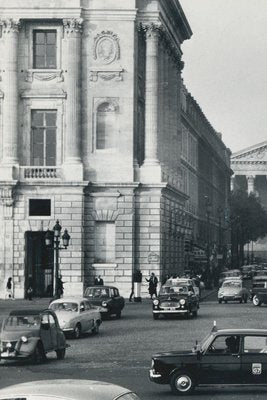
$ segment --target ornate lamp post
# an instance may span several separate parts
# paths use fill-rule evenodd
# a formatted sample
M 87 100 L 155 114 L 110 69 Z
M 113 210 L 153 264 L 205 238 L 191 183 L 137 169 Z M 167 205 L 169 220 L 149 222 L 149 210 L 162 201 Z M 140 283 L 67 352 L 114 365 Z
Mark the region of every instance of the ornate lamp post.
M 59 220 L 57 220 L 55 225 L 53 228 L 53 232 L 48 230 L 47 231 L 45 235 L 45 242 L 46 246 L 51 247 L 52 245 L 55 252 L 55 263 L 53 271 L 53 295 L 54 297 L 58 297 L 58 293 L 59 263 L 59 250 L 67 249 L 70 240 L 70 236 L 68 233 L 67 229 L 64 230 L 64 233 L 61 238 L 64 247 L 60 247 L 60 237 L 62 228 L 60 224 L 59 225 Z

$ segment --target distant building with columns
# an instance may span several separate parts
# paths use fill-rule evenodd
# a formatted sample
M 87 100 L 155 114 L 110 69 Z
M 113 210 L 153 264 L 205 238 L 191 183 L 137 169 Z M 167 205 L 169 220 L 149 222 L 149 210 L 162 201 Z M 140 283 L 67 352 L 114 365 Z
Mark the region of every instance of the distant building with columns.
M 242 189 L 254 194 L 259 198 L 261 204 L 266 211 L 267 209 L 267 182 L 266 178 L 267 172 L 267 141 L 265 141 L 241 150 L 232 154 L 231 161 L 231 167 L 234 173 L 231 178 L 231 190 Z M 265 259 L 267 262 L 267 237 L 260 239 L 256 242 L 250 243 L 245 249 L 245 256 L 253 253 L 255 257 L 259 257 Z
M 64 282 L 65 294 L 81 294 L 85 286 L 92 284 L 96 275 L 101 275 L 105 283 L 117 286 L 126 297 L 131 292 L 132 273 L 138 268 L 146 278 L 152 271 L 161 279 L 168 273 L 178 273 L 184 270 L 186 263 L 184 248 L 185 239 L 193 237 L 200 240 L 197 226 L 206 218 L 203 209 L 204 196 L 208 196 L 215 211 L 218 204 L 226 204 L 230 176 L 229 153 L 218 134 L 214 131 L 191 96 L 181 84 L 182 57 L 181 44 L 191 37 L 192 32 L 178 0 L 69 0 L 63 4 L 62 0 L 26 0 L 22 3 L 18 0 L 2 0 L 0 6 L 0 65 L 0 297 L 4 296 L 7 277 L 13 277 L 15 298 L 23 298 L 30 283 L 38 296 L 48 295 L 53 284 L 54 250 L 45 246 L 46 229 L 52 231 L 57 219 L 71 237 L 69 248 L 60 250 L 59 271 Z M 147 284 L 143 278 L 143 293 L 147 292 Z M 219 221 L 209 221 L 218 228 Z

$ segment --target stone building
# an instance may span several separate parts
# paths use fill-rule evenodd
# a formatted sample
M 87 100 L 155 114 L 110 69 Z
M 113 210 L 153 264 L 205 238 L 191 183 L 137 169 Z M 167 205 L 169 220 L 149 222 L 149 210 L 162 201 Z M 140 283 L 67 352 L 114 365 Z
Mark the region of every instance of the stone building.
M 229 167 L 221 154 L 226 148 L 211 127 L 197 128 L 198 121 L 204 119 L 190 95 L 186 96 L 187 110 L 181 108 L 181 44 L 193 34 L 178 0 L 67 0 L 24 0 L 23 4 L 17 0 L 2 0 L 0 6 L 0 65 L 0 240 L 0 297 L 4 296 L 6 280 L 13 276 L 15 298 L 23 298 L 31 281 L 36 295 L 48 295 L 52 284 L 55 258 L 54 250 L 45 246 L 45 235 L 48 228 L 51 232 L 57 219 L 71 237 L 69 248 L 60 250 L 59 271 L 64 281 L 65 294 L 81 294 L 85 286 L 92 283 L 95 276 L 100 274 L 106 284 L 115 284 L 125 296 L 130 293 L 133 270 L 140 269 L 146 278 L 152 270 L 160 279 L 167 273 L 182 271 L 185 265 L 184 242 L 186 237 L 192 235 L 193 220 L 199 221 L 198 212 L 204 202 L 191 180 L 205 179 L 206 168 L 199 174 L 198 169 L 201 158 L 196 154 L 204 148 L 212 161 L 207 187 L 218 194 L 217 181 L 213 173 L 217 167 L 223 169 L 225 181 L 229 178 Z M 185 129 L 192 132 L 193 162 L 181 155 L 181 132 Z
M 234 173 L 231 178 L 231 190 L 235 190 L 239 188 L 245 190 L 249 193 L 254 193 L 259 199 L 263 208 L 267 209 L 267 184 L 266 180 L 267 170 L 267 141 L 265 141 L 241 150 L 232 154 L 231 161 L 231 167 Z M 265 237 L 247 245 L 245 249 L 245 255 L 251 258 L 252 254 L 256 257 L 267 260 L 267 238 Z

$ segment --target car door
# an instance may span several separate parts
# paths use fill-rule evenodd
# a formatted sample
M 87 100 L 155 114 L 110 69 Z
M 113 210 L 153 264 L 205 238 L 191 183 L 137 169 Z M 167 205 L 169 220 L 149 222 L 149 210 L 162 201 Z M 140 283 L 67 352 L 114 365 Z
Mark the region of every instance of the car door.
M 46 352 L 52 349 L 52 342 L 51 331 L 50 327 L 49 314 L 47 313 L 42 313 L 41 316 L 40 336 L 40 337 L 43 344 L 44 350 Z
M 119 292 L 117 288 L 115 288 L 113 289 L 114 297 L 114 306 L 116 311 L 120 311 L 122 307 L 121 302 L 121 298 L 119 294 Z
M 226 345 L 227 339 L 233 336 L 227 335 L 218 335 L 211 344 L 205 352 L 201 357 L 200 364 L 200 369 L 201 383 L 211 383 L 215 384 L 226 383 L 241 383 L 241 368 L 240 345 L 240 337 L 235 335 L 236 341 L 236 347 L 230 352 Z
M 84 301 L 81 301 L 79 305 L 79 316 L 78 318 L 82 328 L 82 332 L 85 332 L 89 330 L 89 323 L 87 317 L 87 315 L 85 307 Z
M 243 382 L 246 383 L 258 384 L 267 382 L 267 336 L 261 335 L 245 335 L 243 339 L 243 350 L 241 356 L 241 370 Z
M 95 311 L 91 306 L 90 302 L 88 301 L 84 301 L 85 307 L 85 311 L 86 317 L 88 324 L 87 330 L 89 330 L 93 328 L 94 327 L 94 323 Z

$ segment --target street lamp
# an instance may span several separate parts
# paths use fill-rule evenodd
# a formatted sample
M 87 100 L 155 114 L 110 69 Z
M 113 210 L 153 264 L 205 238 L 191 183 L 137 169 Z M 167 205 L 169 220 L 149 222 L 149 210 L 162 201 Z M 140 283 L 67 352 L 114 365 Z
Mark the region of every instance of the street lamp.
M 55 265 L 53 271 L 53 295 L 54 297 L 58 297 L 58 283 L 59 273 L 58 275 L 59 269 L 59 250 L 67 249 L 70 240 L 70 236 L 68 233 L 67 229 L 64 230 L 64 234 L 62 236 L 63 247 L 60 247 L 60 236 L 62 228 L 60 224 L 59 225 L 59 220 L 57 220 L 55 225 L 53 228 L 53 232 L 48 230 L 47 231 L 45 235 L 45 243 L 47 247 L 49 247 L 53 246 L 53 248 L 55 252 Z

